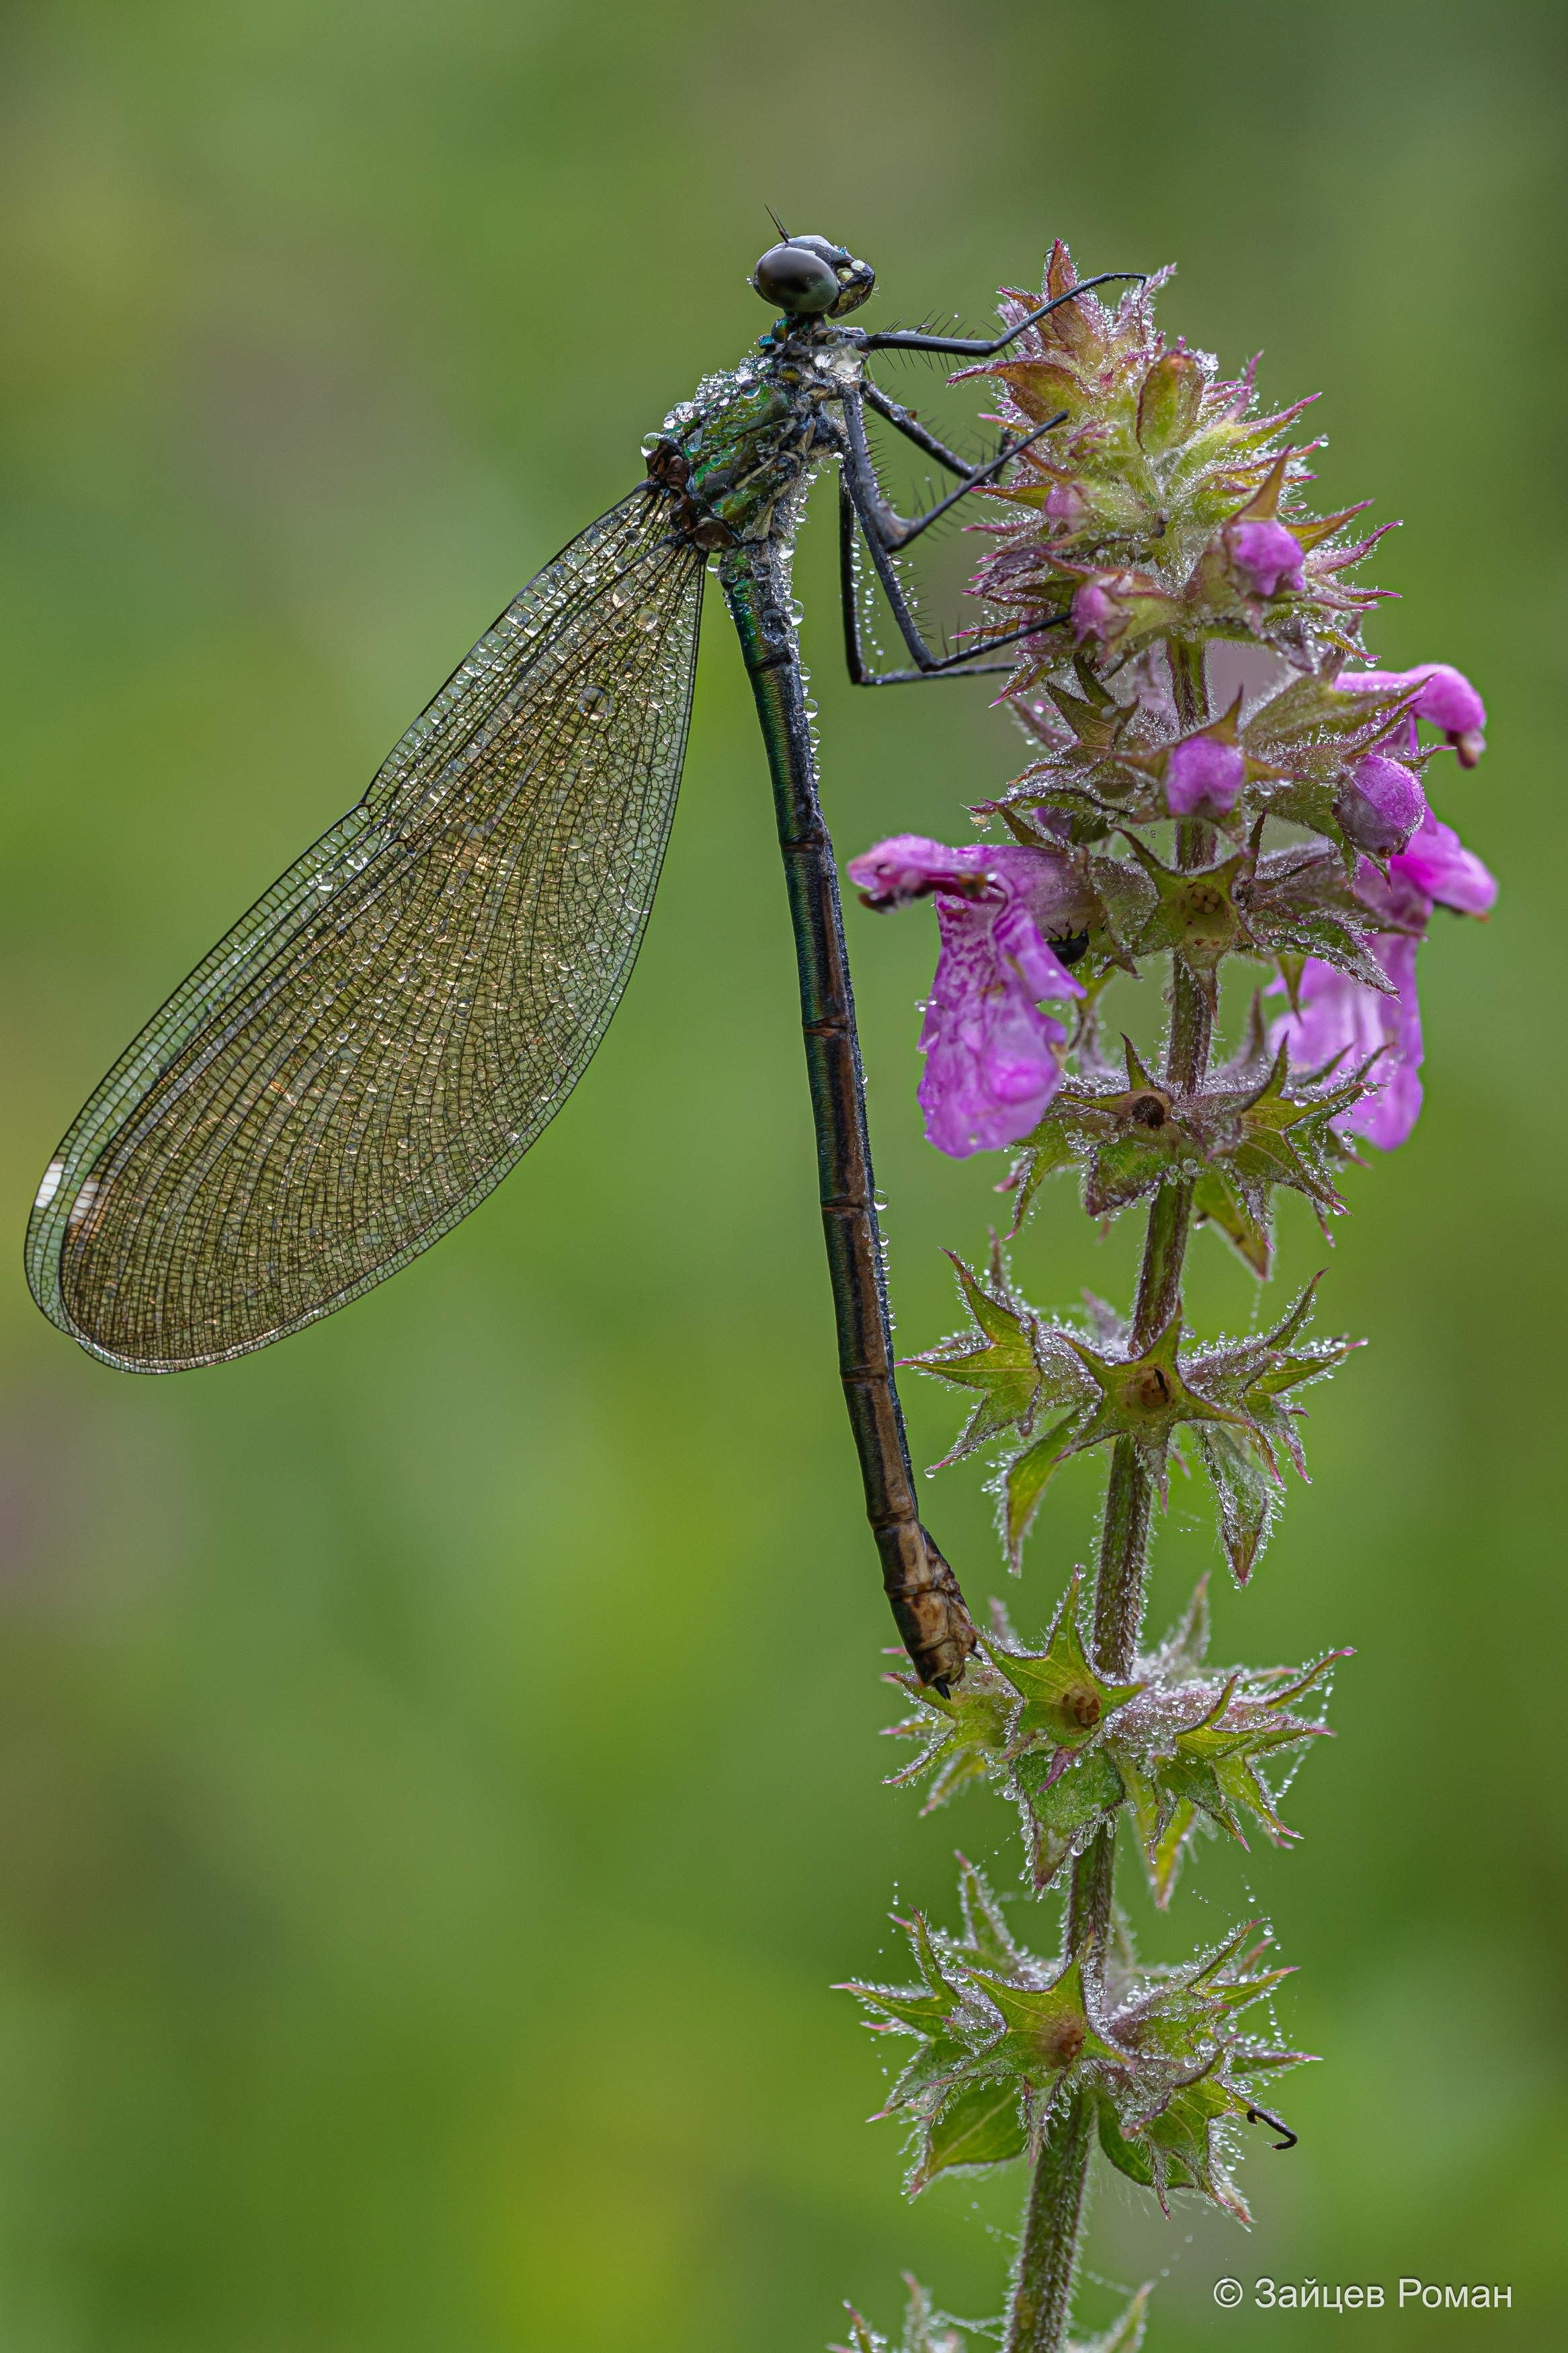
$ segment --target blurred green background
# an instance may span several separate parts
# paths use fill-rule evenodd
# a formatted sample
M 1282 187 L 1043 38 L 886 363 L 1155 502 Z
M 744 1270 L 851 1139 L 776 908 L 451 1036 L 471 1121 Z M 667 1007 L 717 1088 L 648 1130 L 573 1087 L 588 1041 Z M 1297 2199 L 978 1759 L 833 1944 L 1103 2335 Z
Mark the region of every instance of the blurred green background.
M 1373 1345 L 1311 1403 L 1310 1488 L 1249 1590 L 1220 1596 L 1219 1657 L 1296 1659 L 1350 1642 L 1338 1738 L 1310 1760 L 1289 1810 L 1307 1836 L 1292 1856 L 1203 1848 L 1166 1921 L 1140 1921 L 1173 1957 L 1252 1909 L 1273 1917 L 1288 1959 L 1286 2027 L 1331 2060 L 1288 2088 L 1301 2147 L 1246 2181 L 1251 2239 L 1207 2214 L 1152 2212 L 1115 2178 L 1099 2190 L 1084 2316 L 1108 2316 L 1119 2284 L 1161 2275 L 1154 2345 L 1336 2343 L 1343 2322 L 1215 2311 L 1220 2273 L 1513 2283 L 1497 2319 L 1361 2315 L 1357 2341 L 1568 2342 L 1561 2253 L 1568 2168 L 1563 2091 L 1563 15 L 1518 0 L 1314 6 L 552 0 L 16 0 L 4 11 L 5 1165 L 0 1436 L 0 2341 L 9 2353 L 799 2353 L 838 2333 L 845 2295 L 887 2326 L 916 2264 L 952 2307 L 994 2312 L 1019 2181 L 900 2195 L 874 2052 L 829 1981 L 890 1959 L 895 1895 L 952 1918 L 953 1841 L 981 1859 L 1009 1819 L 987 1796 L 922 1823 L 876 1738 L 889 1635 L 834 1373 L 793 971 L 762 757 L 737 658 L 715 598 L 667 878 L 635 985 L 569 1110 L 517 1175 L 457 1235 L 353 1311 L 249 1361 L 165 1381 L 117 1377 L 80 1356 L 32 1310 L 16 1265 L 27 1202 L 57 1135 L 147 1013 L 296 851 L 355 797 L 393 738 L 500 604 L 638 474 L 638 435 L 765 323 L 742 280 L 768 236 L 763 202 L 846 240 L 881 273 L 881 322 L 931 308 L 983 322 L 998 281 L 1033 282 L 1054 233 L 1088 268 L 1180 264 L 1161 314 L 1270 396 L 1322 387 L 1327 504 L 1370 494 L 1407 524 L 1378 559 L 1399 592 L 1370 641 L 1381 659 L 1458 661 L 1482 685 L 1493 748 L 1472 779 L 1438 770 L 1438 806 L 1501 873 L 1499 918 L 1439 929 L 1423 959 L 1429 1104 L 1415 1141 L 1353 1182 L 1327 1285 L 1328 1321 Z M 837 666 L 830 511 L 819 494 L 799 570 L 826 741 L 824 787 L 842 854 L 909 827 L 963 839 L 959 805 L 994 791 L 1022 764 L 982 687 L 852 698 Z M 921 1145 L 912 1002 L 930 977 L 930 916 L 850 917 L 902 1342 L 926 1345 L 954 1321 L 940 1242 L 973 1251 L 1001 1168 L 942 1164 Z M 1069 1303 L 1082 1285 L 1125 1293 L 1130 1228 L 1100 1246 L 1064 1191 L 1021 1244 L 1031 1296 Z M 1089 1540 L 1097 1473 L 1084 1467 L 1045 1514 L 1020 1595 L 1035 1630 Z M 943 1474 L 929 1514 L 975 1601 L 1001 1587 L 987 1507 L 972 1470 Z M 1205 1499 L 1178 1493 L 1161 1544 L 1154 1615 L 1217 1560 Z M 1250 1286 L 1203 1236 L 1188 1287 L 1204 1329 L 1246 1319 Z M 917 1459 L 933 1461 L 956 1424 L 950 1398 L 911 1384 Z M 973 401 L 889 367 L 926 412 L 972 420 Z M 1305 1218 L 1285 1219 L 1282 1278 L 1322 1263 Z M 941 600 L 970 546 L 933 557 Z

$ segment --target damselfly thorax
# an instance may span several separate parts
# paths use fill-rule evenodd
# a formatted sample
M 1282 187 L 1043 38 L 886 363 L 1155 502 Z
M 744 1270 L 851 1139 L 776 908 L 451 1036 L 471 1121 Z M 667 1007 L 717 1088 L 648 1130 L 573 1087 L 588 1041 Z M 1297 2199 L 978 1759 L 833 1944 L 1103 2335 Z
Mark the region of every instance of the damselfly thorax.
M 714 554 L 794 530 L 795 497 L 822 461 L 845 452 L 842 407 L 847 391 L 858 391 L 865 372 L 861 353 L 840 329 L 816 322 L 756 364 L 703 380 L 693 398 L 672 410 L 646 454 L 651 491 L 665 498 L 671 532 L 694 547 Z

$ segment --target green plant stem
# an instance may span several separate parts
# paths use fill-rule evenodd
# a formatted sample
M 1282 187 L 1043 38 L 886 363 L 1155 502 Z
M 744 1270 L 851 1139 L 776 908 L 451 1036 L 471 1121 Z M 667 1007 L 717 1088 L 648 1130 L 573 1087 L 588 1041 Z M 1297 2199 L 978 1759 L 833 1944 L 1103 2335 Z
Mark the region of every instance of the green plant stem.
M 1005 2353 L 1058 2353 L 1068 2320 L 1089 2149 L 1093 2104 L 1090 2094 L 1080 2091 L 1061 2105 L 1050 2120 L 1035 2177 L 1016 2270 Z
M 1079 2092 L 1051 2118 L 1026 2213 L 1005 2353 L 1061 2353 L 1067 2329 L 1084 2201 L 1092 2125 L 1092 2098 Z M 1130 1673 L 1142 1640 L 1153 1482 L 1134 1440 L 1122 1436 L 1113 1448 L 1101 1535 L 1093 1632 L 1095 1660 L 1101 1674 L 1120 1681 Z M 1149 1345 L 1176 1311 L 1192 1213 L 1193 1185 L 1187 1180 L 1161 1187 L 1149 1215 L 1130 1341 L 1134 1355 Z M 1199 979 L 1173 960 L 1165 1080 L 1173 1092 L 1185 1093 L 1201 1085 L 1209 1067 L 1214 1012 Z M 1067 1949 L 1077 1952 L 1090 1935 L 1102 1947 L 1114 1907 L 1114 1823 L 1100 1830 L 1074 1864 L 1067 1922 Z M 1203 648 L 1171 648 L 1171 666 L 1178 712 L 1184 727 L 1201 725 L 1208 715 Z M 1209 826 L 1189 819 L 1177 827 L 1177 866 L 1190 871 L 1212 862 L 1215 839 Z

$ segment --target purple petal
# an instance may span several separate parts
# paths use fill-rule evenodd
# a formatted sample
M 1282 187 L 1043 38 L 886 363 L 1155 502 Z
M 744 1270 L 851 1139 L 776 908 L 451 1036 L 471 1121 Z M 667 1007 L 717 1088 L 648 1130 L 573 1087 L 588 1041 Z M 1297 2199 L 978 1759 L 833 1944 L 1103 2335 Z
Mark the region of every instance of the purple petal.
M 1422 691 L 1414 706 L 1417 716 L 1446 731 L 1458 732 L 1484 728 L 1487 715 L 1481 697 L 1465 676 L 1450 664 L 1423 664 L 1400 672 L 1376 670 L 1341 674 L 1336 682 L 1342 689 L 1352 691 L 1385 691 L 1422 684 Z
M 1498 895 L 1498 882 L 1479 859 L 1464 848 L 1456 831 L 1428 813 L 1403 852 L 1390 860 L 1390 873 L 1422 892 L 1428 901 L 1479 917 L 1490 910 Z
M 1018 1142 L 1036 1125 L 1060 1082 L 1061 1064 L 1053 1049 L 1066 1042 L 1063 1025 L 1038 1010 L 1036 997 L 1083 992 L 1040 936 L 1026 908 L 1016 901 L 973 902 L 943 895 L 936 901 L 942 948 L 919 1045 L 928 1060 L 918 1091 L 929 1142 L 955 1158 Z
M 928 838 L 906 835 L 889 839 L 848 862 L 847 872 L 870 905 L 880 910 L 903 906 L 922 896 L 944 892 L 968 900 L 1019 899 L 1026 902 L 1041 932 L 1081 930 L 1088 903 L 1081 865 L 1068 849 L 1008 843 L 952 848 Z M 1079 985 L 1059 967 L 1068 993 L 1082 994 Z
M 927 1059 L 919 1091 L 928 1139 L 940 1150 L 957 1157 L 1017 1142 L 1036 1125 L 1060 1082 L 1059 1048 L 1067 1034 L 1061 1024 L 1040 1011 L 1037 999 L 1084 996 L 1084 988 L 1041 934 L 1044 926 L 1079 931 L 1087 915 L 1081 862 L 1068 850 L 1011 843 L 953 849 L 922 836 L 893 837 L 849 863 L 848 873 L 874 906 L 890 907 L 931 893 L 938 915 L 940 953 L 919 1046 Z
M 939 889 L 967 891 L 982 886 L 993 852 L 984 844 L 954 849 L 935 840 L 911 834 L 890 838 L 847 863 L 848 876 L 871 904 L 879 908 L 898 907 Z
M 1198 810 L 1222 816 L 1230 811 L 1246 780 L 1246 758 L 1237 747 L 1200 734 L 1184 740 L 1174 746 L 1165 768 L 1164 791 L 1167 807 L 1173 816 L 1188 816 Z
M 1120 607 L 1102 584 L 1090 580 L 1079 588 L 1073 598 L 1072 610 L 1075 641 L 1080 646 L 1090 638 L 1109 638 L 1114 632 L 1120 621 Z
M 1347 691 L 1384 691 L 1421 685 L 1410 716 L 1424 719 L 1446 733 L 1458 750 L 1461 766 L 1473 767 L 1485 746 L 1486 711 L 1483 701 L 1469 681 L 1452 665 L 1437 663 L 1420 665 L 1401 672 L 1377 670 L 1341 674 L 1336 684 Z
M 1406 1140 L 1415 1126 L 1424 1100 L 1419 1071 L 1424 1052 L 1415 980 L 1415 939 L 1385 933 L 1369 943 L 1399 991 L 1396 997 L 1386 997 L 1314 957 L 1305 965 L 1300 991 L 1300 1015 L 1288 1014 L 1271 1027 L 1270 1043 L 1288 1040 L 1293 1063 L 1309 1070 L 1342 1054 L 1337 1078 L 1345 1079 L 1373 1055 L 1379 1056 L 1367 1076 L 1373 1091 L 1333 1121 L 1337 1130 L 1362 1135 L 1382 1150 L 1392 1150 Z

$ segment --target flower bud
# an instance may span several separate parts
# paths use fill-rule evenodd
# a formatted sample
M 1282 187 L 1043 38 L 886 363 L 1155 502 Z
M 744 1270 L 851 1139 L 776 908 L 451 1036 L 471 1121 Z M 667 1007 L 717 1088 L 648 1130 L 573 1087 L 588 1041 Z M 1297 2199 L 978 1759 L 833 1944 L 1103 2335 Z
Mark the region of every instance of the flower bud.
M 1098 638 L 1108 644 L 1119 630 L 1120 607 L 1106 582 L 1089 579 L 1075 593 L 1072 607 L 1075 638 L 1080 645 L 1090 638 Z
M 1270 598 L 1283 587 L 1299 592 L 1303 589 L 1303 551 L 1298 540 L 1282 523 L 1273 520 L 1237 521 L 1226 526 L 1225 538 L 1232 569 L 1245 593 Z
M 1135 641 L 1158 632 L 1175 608 L 1175 599 L 1148 575 L 1121 569 L 1090 575 L 1074 595 L 1072 613 L 1076 641 L 1080 646 L 1094 638 L 1108 653 L 1119 648 L 1131 633 Z
M 1163 781 L 1166 805 L 1173 817 L 1228 814 L 1246 781 L 1246 759 L 1238 747 L 1205 734 L 1190 737 L 1176 744 L 1166 765 Z
M 1137 435 L 1141 446 L 1152 455 L 1160 455 L 1187 440 L 1196 426 L 1205 384 L 1204 370 L 1195 356 L 1180 344 L 1158 357 L 1147 371 L 1140 394 L 1137 415 Z
M 1372 855 L 1386 857 L 1402 850 L 1426 814 L 1426 802 L 1419 781 L 1409 768 L 1375 752 L 1363 757 L 1335 797 L 1334 812 L 1349 841 Z
M 1080 485 L 1071 481 L 1055 483 L 1047 496 L 1044 512 L 1047 520 L 1061 526 L 1069 533 L 1080 530 L 1091 511 Z

